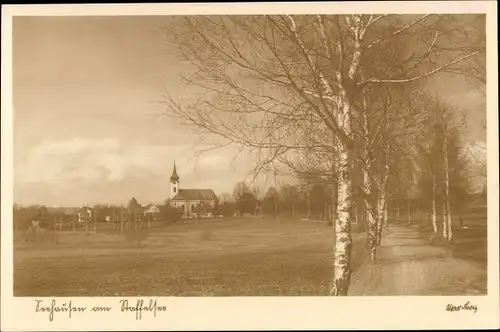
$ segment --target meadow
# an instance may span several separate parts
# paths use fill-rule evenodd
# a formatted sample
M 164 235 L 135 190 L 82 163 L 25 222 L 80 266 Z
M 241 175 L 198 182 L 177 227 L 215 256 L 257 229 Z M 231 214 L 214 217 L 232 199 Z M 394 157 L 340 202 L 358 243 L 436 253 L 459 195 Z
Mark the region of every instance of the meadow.
M 14 248 L 14 296 L 300 296 L 327 296 L 330 286 L 332 263 L 333 233 L 332 228 L 323 223 L 303 220 L 280 220 L 262 217 L 244 217 L 176 224 L 139 231 L 108 230 L 94 233 L 72 232 L 57 232 L 57 244 L 26 244 L 16 240 Z M 353 236 L 353 272 L 362 264 L 365 258 L 365 234 L 356 232 Z

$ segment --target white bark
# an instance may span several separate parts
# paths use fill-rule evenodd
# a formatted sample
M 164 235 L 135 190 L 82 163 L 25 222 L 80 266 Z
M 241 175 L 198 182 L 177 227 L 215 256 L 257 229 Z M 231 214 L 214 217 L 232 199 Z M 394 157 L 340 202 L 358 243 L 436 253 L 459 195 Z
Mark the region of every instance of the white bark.
M 449 193 L 449 167 L 448 162 L 449 164 L 448 157 L 448 136 L 447 129 L 445 123 L 443 132 L 444 136 L 443 146 L 444 170 L 444 186 L 445 192 L 444 194 L 445 198 L 446 210 L 445 219 L 447 230 L 447 235 L 446 240 L 451 241 L 453 236 L 452 229 L 452 222 L 451 207 Z
M 432 215 L 431 217 L 433 230 L 434 234 L 437 234 L 438 232 L 437 224 L 436 205 L 436 177 L 434 173 L 433 177 L 432 190 Z
M 448 238 L 448 234 L 447 217 L 446 208 L 446 204 L 443 202 L 442 212 L 443 216 L 442 225 L 443 223 L 443 238 L 446 239 Z
M 336 219 L 334 224 L 335 232 L 335 239 L 333 273 L 333 280 L 330 295 L 339 296 L 347 296 L 351 274 L 350 264 L 351 264 L 352 239 L 351 232 L 352 189 L 351 172 L 351 164 L 352 160 L 349 149 L 348 142 L 336 141 L 339 152 L 337 162 L 338 171 L 337 202 L 337 208 Z M 338 120 L 340 127 L 345 135 L 349 138 L 352 136 L 351 119 L 352 108 L 347 93 L 344 89 L 340 89 L 340 99 L 342 107 L 338 116 Z
M 382 232 L 383 224 L 387 222 L 387 214 L 386 205 L 387 207 L 386 198 L 386 193 L 382 190 L 379 194 L 377 210 L 378 214 L 377 219 L 377 237 L 376 239 L 378 247 L 381 243 Z
M 377 209 L 378 213 L 377 226 L 377 243 L 378 247 L 381 243 L 382 233 L 382 228 L 385 223 L 387 226 L 387 186 L 389 174 L 389 145 L 390 144 L 386 143 L 385 154 L 385 162 L 384 173 L 382 176 L 382 181 L 379 185 L 378 205 Z
M 363 192 L 365 207 L 366 217 L 367 235 L 368 243 L 370 254 L 370 259 L 375 260 L 376 256 L 377 238 L 378 230 L 377 232 L 378 217 L 376 209 L 372 201 L 372 182 L 371 177 L 369 173 L 369 166 L 365 166 L 363 169 Z
M 411 201 L 412 200 L 408 199 L 408 224 L 411 224 Z
M 388 203 L 386 199 L 386 203 L 384 209 L 384 223 L 387 227 L 388 225 Z
M 350 171 L 350 162 L 348 152 L 343 146 L 339 155 L 339 180 L 337 206 L 337 217 L 334 224 L 335 230 L 334 260 L 333 273 L 333 284 L 330 294 L 336 296 L 343 295 L 347 295 L 351 273 L 350 267 L 352 243 L 351 232 L 351 217 L 352 195 L 352 187 Z
M 376 249 L 378 241 L 378 226 L 379 222 L 378 203 L 373 202 L 372 164 L 371 153 L 370 132 L 368 124 L 368 105 L 366 95 L 363 95 L 363 108 L 360 114 L 361 116 L 362 132 L 364 141 L 363 162 L 363 166 L 362 170 L 363 176 L 363 193 L 365 209 L 367 218 L 366 217 L 368 243 L 370 254 L 370 259 L 375 261 L 376 255 Z

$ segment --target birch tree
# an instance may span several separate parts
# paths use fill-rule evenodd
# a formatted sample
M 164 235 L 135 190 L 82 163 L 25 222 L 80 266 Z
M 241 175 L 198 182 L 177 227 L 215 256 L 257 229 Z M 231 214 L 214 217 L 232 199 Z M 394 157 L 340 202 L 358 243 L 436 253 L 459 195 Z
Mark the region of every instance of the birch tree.
M 431 126 L 430 137 L 426 137 L 428 141 L 421 142 L 417 145 L 419 161 L 419 168 L 421 173 L 419 185 L 420 186 L 420 190 L 423 194 L 423 198 L 429 197 L 428 188 L 431 188 L 430 196 L 431 198 L 430 216 L 432 229 L 434 234 L 438 235 L 437 214 L 437 195 L 439 190 L 438 183 L 439 169 L 435 162 L 438 158 L 437 154 L 439 151 L 436 145 L 435 132 L 433 131 Z
M 445 216 L 446 220 L 443 220 L 447 227 L 447 240 L 451 241 L 453 237 L 452 228 L 452 213 L 451 209 L 449 187 L 450 187 L 449 178 L 449 165 L 448 146 L 449 148 L 448 141 L 448 130 L 446 121 L 443 121 L 442 125 L 443 145 L 443 154 L 444 182 L 444 186 L 445 212 L 446 210 Z
M 431 197 L 431 222 L 434 234 L 438 234 L 437 215 L 437 205 L 441 206 L 442 222 L 441 232 L 443 237 L 450 242 L 453 238 L 452 219 L 454 209 L 461 211 L 461 206 L 466 204 L 470 176 L 467 151 L 462 145 L 460 137 L 464 135 L 464 126 L 465 120 L 459 116 L 460 111 L 452 108 L 430 97 L 423 98 L 426 119 L 423 124 L 418 146 L 419 150 L 420 180 L 419 188 L 424 193 L 424 197 Z M 427 189 L 432 187 L 432 193 Z
M 184 100 L 167 94 L 165 100 L 169 114 L 179 117 L 183 124 L 195 126 L 204 132 L 217 135 L 232 143 L 258 150 L 263 155 L 259 162 L 265 164 L 293 151 L 315 149 L 335 155 L 336 173 L 338 177 L 335 228 L 335 241 L 333 245 L 333 275 L 330 295 L 347 295 L 350 278 L 352 187 L 351 168 L 354 161 L 354 134 L 357 129 L 353 124 L 359 110 L 360 97 L 368 86 L 389 84 L 409 86 L 444 71 L 460 67 L 462 63 L 480 55 L 481 51 L 467 38 L 462 37 L 462 17 L 449 15 L 305 15 L 301 16 L 278 15 L 268 16 L 183 17 L 174 19 L 172 33 L 184 61 L 188 61 L 195 70 L 186 80 L 191 90 L 200 92 L 199 96 Z
M 363 180 L 362 191 L 364 195 L 368 228 L 368 239 L 371 259 L 374 260 L 376 256 L 376 248 L 381 242 L 383 225 L 387 223 L 387 200 L 392 195 L 388 191 L 389 178 L 394 169 L 405 159 L 410 160 L 407 151 L 413 144 L 417 135 L 421 116 L 419 111 L 413 104 L 413 99 L 421 97 L 400 89 L 396 85 L 372 87 L 365 89 L 360 113 L 358 118 L 360 147 L 359 162 L 362 166 Z

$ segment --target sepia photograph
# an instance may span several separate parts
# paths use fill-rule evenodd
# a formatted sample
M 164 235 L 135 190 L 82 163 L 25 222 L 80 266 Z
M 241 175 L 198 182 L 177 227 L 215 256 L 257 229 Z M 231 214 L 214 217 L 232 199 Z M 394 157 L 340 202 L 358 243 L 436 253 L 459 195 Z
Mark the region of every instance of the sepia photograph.
M 29 15 L 12 17 L 12 205 L 1 207 L 12 210 L 12 290 L 14 298 L 105 297 L 251 297 L 467 296 L 468 301 L 451 303 L 441 311 L 478 311 L 474 298 L 490 295 L 488 268 L 488 188 L 498 197 L 498 180 L 492 184 L 488 170 L 491 148 L 487 135 L 495 123 L 487 122 L 487 15 L 483 13 L 393 13 L 359 13 L 192 14 L 120 15 Z

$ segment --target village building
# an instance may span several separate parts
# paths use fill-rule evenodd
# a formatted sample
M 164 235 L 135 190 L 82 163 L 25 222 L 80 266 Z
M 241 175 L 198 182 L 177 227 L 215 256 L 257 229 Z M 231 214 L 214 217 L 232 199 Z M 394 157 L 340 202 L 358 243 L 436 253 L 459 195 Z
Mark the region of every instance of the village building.
M 170 178 L 170 203 L 172 207 L 181 209 L 184 217 L 190 218 L 196 216 L 202 216 L 209 213 L 207 210 L 213 209 L 218 202 L 218 198 L 212 189 L 180 189 L 180 178 L 177 173 L 175 162 L 172 174 Z
M 158 215 L 160 213 L 160 209 L 155 205 L 153 204 L 149 204 L 144 207 L 143 215 L 146 217 L 148 217 L 154 220 Z

